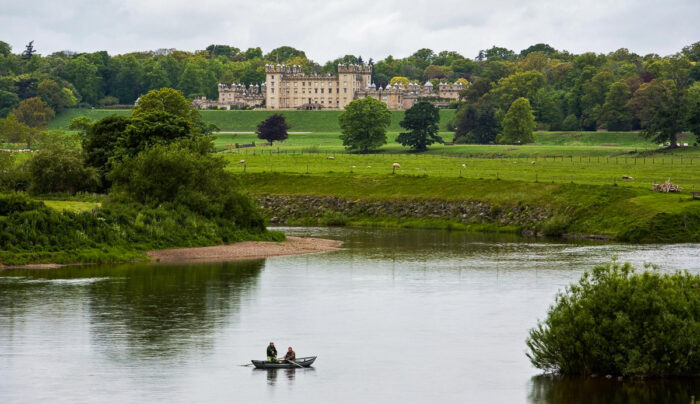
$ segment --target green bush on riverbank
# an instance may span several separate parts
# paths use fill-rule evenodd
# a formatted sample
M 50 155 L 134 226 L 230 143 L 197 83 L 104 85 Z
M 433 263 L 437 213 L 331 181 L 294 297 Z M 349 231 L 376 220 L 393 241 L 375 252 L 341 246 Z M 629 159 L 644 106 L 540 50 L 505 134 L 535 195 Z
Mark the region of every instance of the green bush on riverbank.
M 235 217 L 206 217 L 182 206 L 164 204 L 153 208 L 134 203 L 107 201 L 101 207 L 90 212 L 58 212 L 21 194 L 0 197 L 0 263 L 4 265 L 18 265 L 30 263 L 118 262 L 145 258 L 145 251 L 155 249 L 204 246 L 230 243 L 245 240 L 280 241 L 285 237 L 280 233 L 267 231 L 262 228 L 251 228 L 238 225 Z
M 664 376 L 696 375 L 700 373 L 700 276 L 687 273 L 662 274 L 652 271 L 636 272 L 630 265 L 615 262 L 595 267 L 592 272 L 584 274 L 579 282 L 558 295 L 545 320 L 532 329 L 527 340 L 529 358 L 534 366 L 544 370 L 570 375 L 581 375 Z

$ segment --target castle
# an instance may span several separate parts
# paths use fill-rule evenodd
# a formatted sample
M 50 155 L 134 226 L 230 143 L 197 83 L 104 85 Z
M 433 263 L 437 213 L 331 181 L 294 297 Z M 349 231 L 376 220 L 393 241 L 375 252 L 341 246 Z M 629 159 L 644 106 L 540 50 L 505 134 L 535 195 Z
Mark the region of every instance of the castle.
M 219 97 L 218 102 L 202 97 L 193 101 L 193 105 L 201 109 L 215 107 L 228 109 L 235 108 L 258 108 L 272 110 L 342 110 L 353 100 L 366 97 L 373 97 L 387 104 L 388 108 L 394 110 L 408 109 L 420 99 L 426 99 L 439 106 L 447 106 L 451 101 L 459 99 L 459 93 L 465 86 L 461 83 L 450 84 L 440 82 L 436 89 L 430 81 L 422 85 L 410 82 L 406 87 L 400 84 L 377 87 L 371 80 L 372 66 L 338 64 L 338 74 L 302 74 L 300 66 L 276 65 L 265 65 L 266 82 L 259 86 L 251 85 L 247 87 L 242 84 L 219 84 Z

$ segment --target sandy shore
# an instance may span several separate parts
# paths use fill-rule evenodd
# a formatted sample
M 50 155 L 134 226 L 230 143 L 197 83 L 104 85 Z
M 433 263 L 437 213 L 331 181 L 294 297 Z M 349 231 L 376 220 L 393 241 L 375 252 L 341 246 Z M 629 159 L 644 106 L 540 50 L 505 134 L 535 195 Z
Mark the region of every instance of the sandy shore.
M 146 253 L 155 261 L 163 263 L 196 262 L 216 262 L 242 260 L 257 259 L 278 256 L 305 254 L 331 251 L 340 249 L 341 241 L 304 237 L 287 237 L 285 242 L 258 242 L 250 241 L 218 246 L 161 250 L 150 251 Z
M 333 240 L 303 237 L 287 237 L 286 241 L 280 242 L 256 242 L 252 241 L 240 242 L 228 245 L 206 247 L 184 248 L 148 251 L 148 255 L 154 262 L 167 263 L 179 263 L 218 262 L 257 259 L 278 256 L 293 255 L 315 253 L 338 250 L 343 242 Z M 0 265 L 0 271 L 7 269 L 19 268 L 28 269 L 52 269 L 70 265 L 85 265 L 83 264 L 62 264 L 48 263 L 46 264 L 34 264 L 11 266 Z

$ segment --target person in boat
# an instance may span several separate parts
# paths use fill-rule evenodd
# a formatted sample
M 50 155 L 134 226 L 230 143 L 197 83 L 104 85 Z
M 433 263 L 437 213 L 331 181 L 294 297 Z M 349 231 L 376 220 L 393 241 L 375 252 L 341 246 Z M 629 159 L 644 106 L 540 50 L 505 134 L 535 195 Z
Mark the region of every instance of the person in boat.
M 288 351 L 285 355 L 284 359 L 288 361 L 292 361 L 296 360 L 295 352 L 293 350 L 291 346 L 290 348 L 289 346 Z
M 269 346 L 267 348 L 267 352 L 266 350 L 267 355 L 267 359 L 269 362 L 278 363 L 277 354 L 277 352 L 273 342 L 270 342 Z

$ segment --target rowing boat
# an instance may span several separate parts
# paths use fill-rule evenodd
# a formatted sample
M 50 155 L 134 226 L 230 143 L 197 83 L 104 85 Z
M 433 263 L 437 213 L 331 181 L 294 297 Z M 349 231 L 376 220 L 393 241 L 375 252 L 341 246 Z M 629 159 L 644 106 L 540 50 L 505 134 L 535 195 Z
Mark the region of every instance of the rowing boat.
M 298 358 L 294 361 L 300 366 L 295 365 L 295 364 L 285 360 L 280 360 L 280 362 L 274 362 L 255 360 L 251 361 L 256 368 L 261 369 L 265 369 L 286 368 L 309 367 L 313 364 L 317 357 L 315 355 L 310 357 Z

